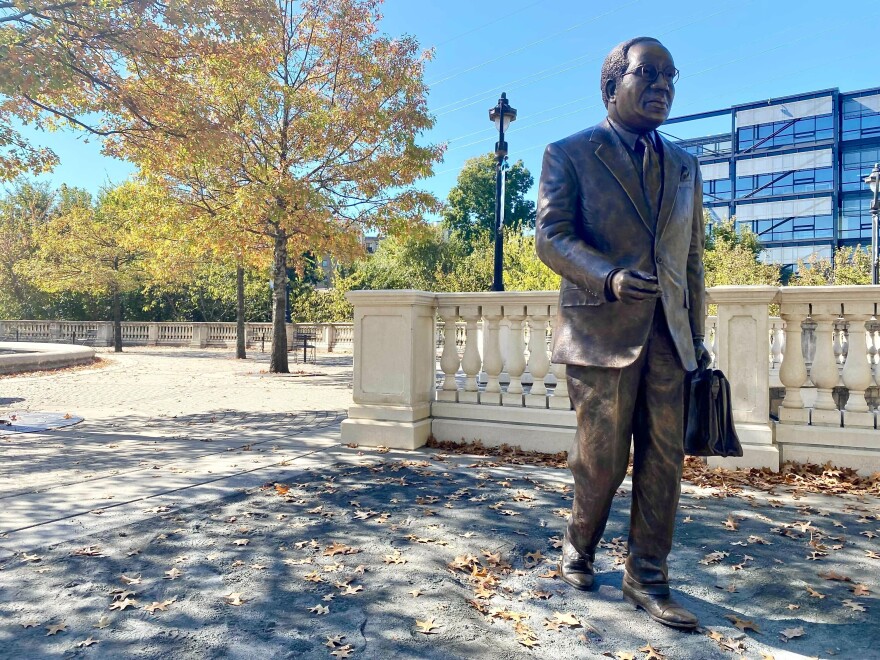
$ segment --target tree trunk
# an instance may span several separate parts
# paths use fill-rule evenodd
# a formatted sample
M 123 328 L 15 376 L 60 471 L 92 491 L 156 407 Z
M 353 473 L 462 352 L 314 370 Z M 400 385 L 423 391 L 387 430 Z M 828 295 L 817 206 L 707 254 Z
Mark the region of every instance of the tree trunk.
M 114 352 L 122 352 L 122 309 L 120 293 L 115 288 L 112 292 L 112 311 Z
M 236 315 L 236 359 L 246 359 L 245 314 L 244 279 L 244 271 L 243 267 L 239 265 L 236 269 L 237 304 Z
M 287 334 L 285 322 L 285 312 L 287 296 L 287 249 L 288 239 L 284 230 L 279 228 L 275 236 L 274 245 L 273 278 L 273 324 L 272 345 L 269 372 L 274 373 L 289 373 L 287 346 Z

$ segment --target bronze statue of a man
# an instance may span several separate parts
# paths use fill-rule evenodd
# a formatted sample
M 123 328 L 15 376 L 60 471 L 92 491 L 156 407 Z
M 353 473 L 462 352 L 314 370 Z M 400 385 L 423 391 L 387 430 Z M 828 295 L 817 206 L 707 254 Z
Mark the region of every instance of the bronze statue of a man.
M 641 37 L 617 45 L 607 57 L 602 68 L 601 89 L 608 116 L 604 122 L 549 145 L 544 154 L 537 213 L 536 245 L 539 258 L 562 277 L 552 360 L 566 365 L 566 379 L 579 426 L 568 460 L 575 484 L 572 515 L 564 538 L 561 579 L 579 590 L 592 588 L 594 552 L 606 525 L 613 496 L 626 475 L 631 443 L 634 447 L 631 516 L 623 590 L 624 598 L 663 624 L 684 629 L 696 628 L 698 619 L 670 596 L 666 560 L 671 547 L 682 472 L 686 373 L 708 359 L 704 343 L 704 236 L 701 175 L 697 159 L 663 138 L 656 130 L 668 118 L 678 76 L 671 54 L 657 39 Z

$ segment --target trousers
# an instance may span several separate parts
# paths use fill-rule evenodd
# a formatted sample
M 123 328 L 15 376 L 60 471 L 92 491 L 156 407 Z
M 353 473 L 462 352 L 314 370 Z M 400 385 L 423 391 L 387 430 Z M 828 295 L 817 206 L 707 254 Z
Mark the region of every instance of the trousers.
M 671 549 L 683 462 L 684 409 L 686 372 L 681 363 L 671 337 L 662 307 L 658 300 L 649 336 L 638 358 L 626 368 L 613 368 L 567 365 L 566 372 L 569 394 L 577 417 L 577 432 L 567 460 L 574 479 L 574 499 L 567 533 L 573 546 L 591 560 L 606 526 L 613 497 L 626 475 L 632 439 L 633 453 L 632 499 L 626 574 L 657 594 L 668 590 L 667 557 Z

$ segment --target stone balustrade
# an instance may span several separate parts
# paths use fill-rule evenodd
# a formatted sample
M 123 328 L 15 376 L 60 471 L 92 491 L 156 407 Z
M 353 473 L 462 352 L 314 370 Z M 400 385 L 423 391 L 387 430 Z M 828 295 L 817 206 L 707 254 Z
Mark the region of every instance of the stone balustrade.
M 187 346 L 196 348 L 215 347 L 233 348 L 236 343 L 236 324 L 225 322 L 197 323 L 190 322 L 122 322 L 122 346 Z M 0 339 L 35 342 L 51 342 L 88 343 L 95 346 L 111 346 L 113 342 L 113 323 L 106 321 L 56 321 L 0 320 Z M 292 349 L 296 332 L 310 331 L 317 337 L 316 345 L 319 349 L 329 351 L 351 351 L 353 344 L 353 325 L 349 323 L 313 324 L 288 324 L 288 347 Z M 272 323 L 245 323 L 246 346 L 259 347 L 271 345 Z
M 556 317 L 558 292 L 433 293 L 414 291 L 355 291 L 347 296 L 355 308 L 353 405 L 343 426 L 344 441 L 407 448 L 420 447 L 431 435 L 440 440 L 479 440 L 488 445 L 511 444 L 527 450 L 554 452 L 569 448 L 575 424 L 564 377 L 565 366 L 550 364 L 549 355 Z M 880 469 L 880 434 L 876 428 L 880 325 L 874 316 L 880 287 L 813 287 L 734 286 L 710 288 L 707 301 L 717 306 L 717 315 L 706 317 L 707 341 L 715 365 L 730 379 L 734 418 L 745 453 L 741 459 L 709 460 L 716 465 L 778 468 L 781 460 L 828 461 L 866 471 Z M 770 414 L 774 394 L 784 391 L 778 417 Z M 780 309 L 780 316 L 769 316 L 771 303 Z M 853 340 L 861 332 L 865 342 Z

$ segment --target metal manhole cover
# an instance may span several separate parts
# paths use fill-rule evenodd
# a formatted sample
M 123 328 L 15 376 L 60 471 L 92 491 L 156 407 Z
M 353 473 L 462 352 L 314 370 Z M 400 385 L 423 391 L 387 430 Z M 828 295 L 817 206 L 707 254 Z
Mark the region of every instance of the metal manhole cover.
M 84 418 L 74 415 L 57 413 L 25 411 L 24 412 L 12 411 L 10 412 L 0 412 L 0 436 L 9 435 L 16 433 L 32 433 L 71 426 L 82 422 Z

